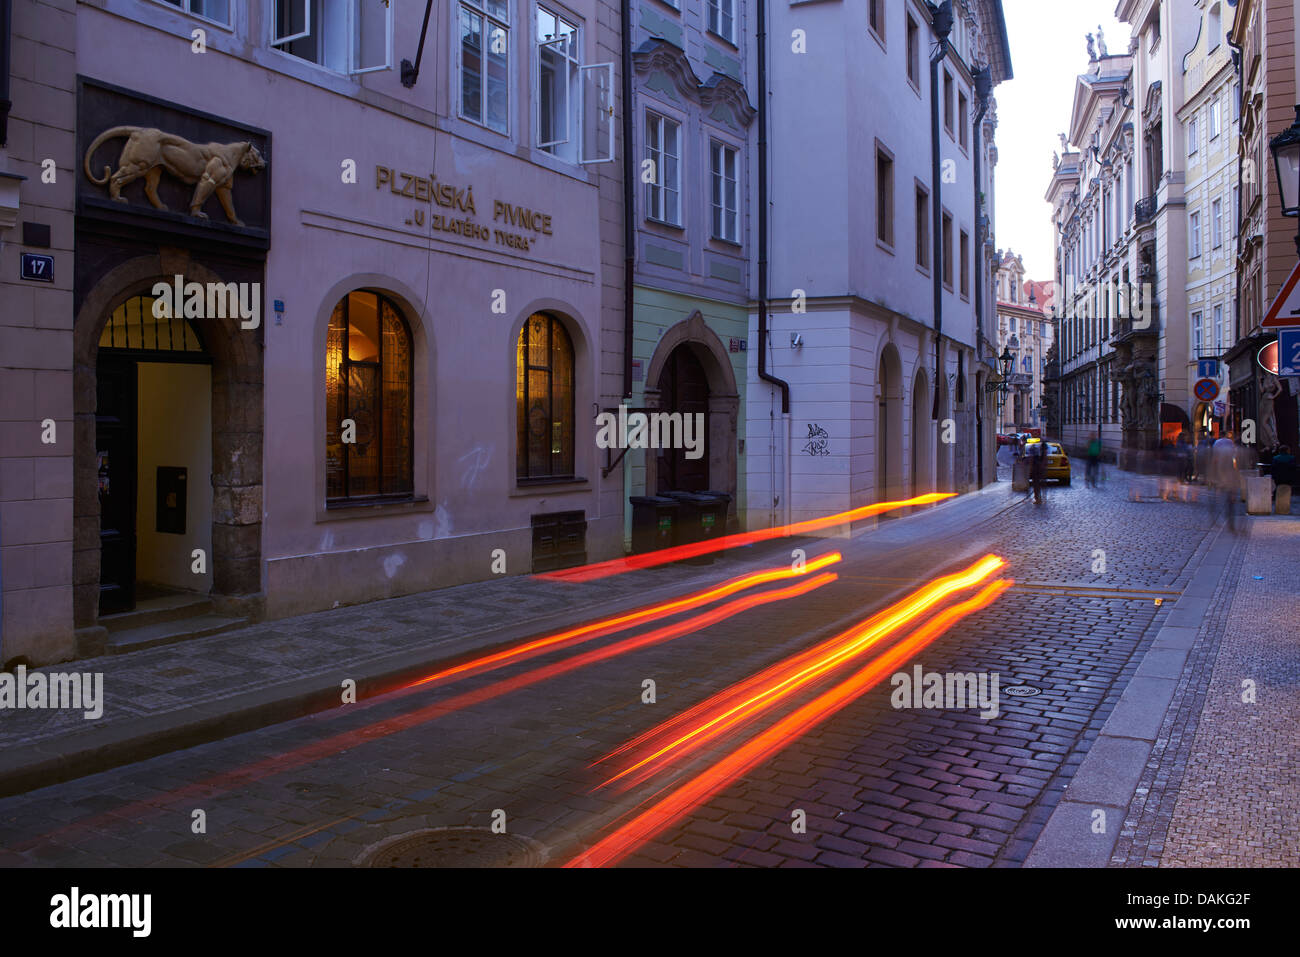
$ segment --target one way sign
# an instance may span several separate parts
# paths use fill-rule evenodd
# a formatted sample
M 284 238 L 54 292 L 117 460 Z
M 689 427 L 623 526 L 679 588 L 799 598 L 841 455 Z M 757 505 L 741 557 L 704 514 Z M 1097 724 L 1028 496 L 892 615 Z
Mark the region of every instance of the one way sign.
M 1261 324 L 1265 328 L 1300 326 L 1300 262 L 1298 262 L 1269 308 Z

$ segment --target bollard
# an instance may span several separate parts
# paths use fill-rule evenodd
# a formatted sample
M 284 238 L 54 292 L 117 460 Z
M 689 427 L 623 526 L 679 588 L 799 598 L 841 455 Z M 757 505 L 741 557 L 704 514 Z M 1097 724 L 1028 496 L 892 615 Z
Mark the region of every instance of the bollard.
M 1246 476 L 1244 480 L 1247 506 L 1246 510 L 1248 514 L 1255 515 L 1268 514 L 1272 513 L 1273 482 L 1272 478 L 1267 476 Z
M 1282 484 L 1277 486 L 1275 495 L 1276 513 L 1280 515 L 1289 515 L 1291 512 L 1292 486 L 1288 484 Z

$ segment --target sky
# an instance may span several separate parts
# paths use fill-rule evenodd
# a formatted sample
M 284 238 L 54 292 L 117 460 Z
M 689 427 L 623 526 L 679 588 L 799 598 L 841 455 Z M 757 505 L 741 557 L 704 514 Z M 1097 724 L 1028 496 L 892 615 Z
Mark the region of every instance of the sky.
M 1014 78 L 995 87 L 998 122 L 995 137 L 998 153 L 995 188 L 995 244 L 1022 256 L 1028 279 L 1049 280 L 1054 270 L 1053 232 L 1049 217 L 1051 209 L 1044 198 L 1052 173 L 1052 153 L 1061 151 L 1057 133 L 1067 132 L 1077 75 L 1088 70 L 1086 35 L 1101 26 L 1110 54 L 1127 51 L 1131 30 L 1113 18 L 1117 0 L 1003 0 Z

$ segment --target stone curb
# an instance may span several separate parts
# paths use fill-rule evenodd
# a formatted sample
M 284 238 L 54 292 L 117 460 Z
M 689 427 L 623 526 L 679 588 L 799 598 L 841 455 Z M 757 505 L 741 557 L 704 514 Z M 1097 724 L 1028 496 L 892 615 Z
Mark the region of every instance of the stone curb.
M 1173 698 L 1188 655 L 1197 640 L 1204 615 L 1223 576 L 1235 540 L 1221 527 L 1150 646 L 1025 860 L 1024 867 L 1107 867 L 1140 779 Z M 1094 811 L 1105 811 L 1105 833 L 1093 833 Z

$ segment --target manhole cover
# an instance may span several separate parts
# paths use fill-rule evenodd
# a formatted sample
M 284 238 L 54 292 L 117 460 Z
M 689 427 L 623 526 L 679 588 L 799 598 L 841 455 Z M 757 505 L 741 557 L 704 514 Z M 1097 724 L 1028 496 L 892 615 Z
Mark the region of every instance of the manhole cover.
M 940 749 L 940 745 L 931 741 L 919 741 L 913 741 L 908 743 L 907 748 L 914 753 L 925 755 L 936 753 Z
M 536 867 L 544 863 L 546 855 L 542 845 L 530 839 L 508 834 L 493 833 L 489 828 L 467 827 L 450 827 L 421 830 L 390 839 L 364 852 L 357 860 L 358 866 L 383 868 L 502 867 Z
M 1027 684 L 1016 685 L 1008 686 L 1003 689 L 1004 693 L 1012 697 L 1030 697 L 1040 695 L 1041 689 L 1035 686 Z

